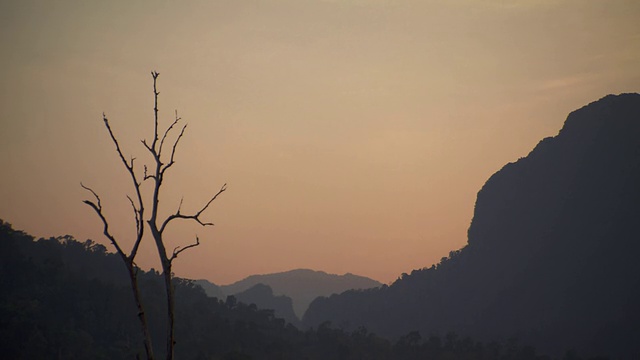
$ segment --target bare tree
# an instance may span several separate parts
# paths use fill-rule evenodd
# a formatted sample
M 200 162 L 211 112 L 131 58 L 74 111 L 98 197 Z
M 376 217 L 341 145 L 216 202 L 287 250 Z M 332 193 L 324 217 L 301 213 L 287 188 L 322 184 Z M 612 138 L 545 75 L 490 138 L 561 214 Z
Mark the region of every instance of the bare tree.
M 159 200 L 163 182 L 166 171 L 174 165 L 176 150 L 187 128 L 187 124 L 183 124 L 171 147 L 170 154 L 163 159 L 163 147 L 167 138 L 171 132 L 181 120 L 176 111 L 174 121 L 166 129 L 161 138 L 158 128 L 158 101 L 157 80 L 159 72 L 151 72 L 153 79 L 154 105 L 154 131 L 153 140 L 150 144 L 144 139 L 142 143 L 152 156 L 153 162 L 150 172 L 145 164 L 143 181 L 151 181 L 153 189 L 150 202 L 151 213 L 147 223 L 156 246 L 162 267 L 166 293 L 167 309 L 167 331 L 166 344 L 167 348 L 166 359 L 173 360 L 176 341 L 174 328 L 175 312 L 175 291 L 172 280 L 173 275 L 172 271 L 173 261 L 183 252 L 201 244 L 197 235 L 194 243 L 183 247 L 175 247 L 171 253 L 167 253 L 164 235 L 168 225 L 177 219 L 189 220 L 197 223 L 202 226 L 213 226 L 212 222 L 203 222 L 200 218 L 202 214 L 220 194 L 226 191 L 226 183 L 196 212 L 188 214 L 182 213 L 182 200 L 174 213 L 163 219 L 158 219 Z M 137 270 L 133 261 L 136 255 L 144 233 L 144 203 L 142 199 L 140 188 L 141 184 L 137 179 L 134 169 L 134 157 L 128 162 L 123 155 L 118 142 L 112 131 L 107 118 L 103 115 L 103 119 L 118 154 L 131 176 L 137 197 L 137 204 L 127 195 L 134 211 L 137 233 L 133 249 L 129 255 L 125 254 L 114 237 L 109 231 L 107 221 L 103 214 L 100 199 L 93 190 L 83 185 L 82 186 L 93 194 L 97 203 L 88 200 L 84 201 L 94 209 L 104 224 L 104 234 L 112 243 L 124 261 L 129 271 L 134 298 L 138 307 L 146 351 L 148 359 L 153 359 L 150 336 L 137 282 Z
M 85 203 L 94 209 L 103 224 L 103 233 L 115 247 L 118 254 L 122 259 L 128 272 L 131 287 L 138 312 L 146 355 L 148 360 L 154 360 L 152 342 L 138 284 L 138 269 L 134 261 L 144 234 L 144 204 L 140 189 L 140 183 L 137 179 L 134 169 L 134 162 L 135 158 L 132 157 L 129 162 L 125 159 L 118 142 L 113 133 L 105 115 L 103 113 L 103 120 L 111 138 L 116 147 L 116 150 L 122 162 L 130 174 L 134 187 L 136 195 L 136 203 L 128 194 L 127 197 L 133 209 L 136 226 L 136 235 L 133 247 L 129 254 L 125 253 L 114 236 L 109 229 L 109 224 L 104 214 L 100 198 L 95 191 L 81 183 L 81 186 L 92 194 L 95 200 L 84 200 Z

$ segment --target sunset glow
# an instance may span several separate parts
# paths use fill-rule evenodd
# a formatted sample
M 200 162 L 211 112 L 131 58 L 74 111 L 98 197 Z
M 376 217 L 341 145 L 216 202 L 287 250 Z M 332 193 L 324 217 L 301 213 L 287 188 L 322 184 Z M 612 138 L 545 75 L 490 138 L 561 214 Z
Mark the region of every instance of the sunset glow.
M 477 192 L 489 177 L 507 163 L 524 156 L 543 138 L 557 134 L 568 113 L 607 94 L 640 91 L 640 1 L 514 1 L 312 0 L 79 2 L 26 0 L 0 3 L 0 169 L 0 218 L 36 236 L 46 237 L 70 234 L 81 240 L 89 238 L 106 244 L 99 219 L 81 202 L 88 196 L 79 183 L 90 185 L 100 196 L 116 235 L 126 244 L 135 231 L 133 217 L 126 195 L 134 192 L 101 120 L 104 111 L 126 154 L 136 157 L 142 175 L 142 162 L 151 161 L 140 141 L 153 135 L 152 69 L 159 72 L 161 127 L 170 125 L 176 111 L 189 125 L 176 156 L 176 164 L 168 173 L 160 208 L 165 216 L 175 211 L 182 197 L 184 211 L 198 210 L 226 182 L 229 188 L 202 216 L 217 226 L 204 228 L 187 222 L 172 227 L 169 247 L 189 244 L 198 234 L 202 245 L 181 255 L 174 268 L 177 275 L 227 284 L 252 274 L 307 268 L 340 274 L 349 272 L 389 283 L 405 272 L 428 266 L 465 244 Z M 145 239 L 138 264 L 146 269 L 159 266 L 150 239 Z

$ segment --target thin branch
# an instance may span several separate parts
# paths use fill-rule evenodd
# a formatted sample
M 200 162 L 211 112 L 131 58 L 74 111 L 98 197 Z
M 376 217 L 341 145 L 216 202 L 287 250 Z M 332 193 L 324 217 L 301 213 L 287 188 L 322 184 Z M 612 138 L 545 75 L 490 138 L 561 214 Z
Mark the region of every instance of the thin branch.
M 130 203 L 134 211 L 137 217 L 138 210 L 135 205 L 132 199 L 129 195 L 126 195 L 126 196 Z
M 146 140 L 142 139 L 141 142 L 144 146 L 153 156 L 158 162 L 159 160 L 158 156 L 156 152 L 152 147 L 147 144 Z
M 150 152 L 156 162 L 156 168 L 160 168 L 163 165 L 159 156 L 155 149 L 154 149 L 147 144 L 146 140 L 142 139 L 141 142 L 146 149 Z M 153 178 L 157 180 L 157 179 L 156 175 L 145 175 L 145 180 L 148 178 Z
M 103 114 L 103 120 L 111 138 L 116 147 L 117 152 L 126 168 L 132 171 L 133 165 L 133 157 L 130 164 L 127 162 L 120 148 L 120 146 L 110 126 L 108 119 L 104 113 Z
M 146 180 L 151 178 L 154 179 L 156 178 L 156 176 L 152 174 L 148 174 L 148 169 L 146 165 L 144 165 L 144 174 L 143 181 L 147 181 Z
M 122 250 L 114 236 L 110 233 L 109 228 L 108 222 L 105 217 L 102 211 L 102 208 L 99 196 L 97 195 L 95 191 L 81 183 L 81 187 L 87 190 L 93 194 L 97 201 L 97 204 L 90 200 L 84 200 L 83 202 L 93 208 L 103 223 L 103 234 L 109 239 L 116 249 L 116 250 L 121 257 L 126 260 L 127 258 L 126 254 Z
M 145 139 L 142 139 L 141 142 L 145 147 L 148 150 L 153 153 L 153 151 L 151 147 L 147 144 Z
M 165 166 L 160 171 L 162 174 L 175 163 L 174 161 L 174 157 L 176 150 L 178 144 L 184 133 L 186 129 L 188 124 L 185 124 L 182 128 L 182 129 L 175 142 L 173 146 L 171 155 L 169 163 Z
M 134 169 L 134 164 L 135 158 L 132 156 L 130 162 L 127 162 L 122 152 L 119 144 L 109 124 L 109 122 L 105 114 L 103 112 L 103 120 L 111 138 L 116 147 L 117 152 L 123 163 L 130 175 L 134 186 L 138 203 L 138 208 L 136 211 L 136 220 L 137 234 L 135 242 L 129 257 L 131 260 L 135 258 L 144 233 L 144 227 L 142 223 L 144 211 L 144 206 L 140 189 L 140 184 L 137 180 Z M 133 201 L 130 200 L 133 206 Z M 154 81 L 155 83 L 155 76 Z
M 100 211 L 102 209 L 101 205 L 101 201 L 100 198 L 95 191 L 90 188 L 86 186 L 81 182 L 80 184 L 82 188 L 83 188 L 91 192 L 96 199 L 97 201 L 97 207 Z
M 158 140 L 158 97 L 159 93 L 156 86 L 157 80 L 159 73 L 155 71 L 151 72 L 153 79 L 154 102 L 154 139 L 151 147 L 155 152 L 156 146 L 156 144 Z
M 133 209 L 136 222 L 136 233 L 137 235 L 140 231 L 140 228 L 142 221 L 139 216 L 139 212 L 130 196 L 128 194 L 127 197 Z
M 225 182 L 221 188 L 207 203 L 207 204 L 194 216 L 199 217 L 201 213 L 205 211 L 208 207 L 219 195 L 225 191 L 226 191 L 226 187 L 227 185 Z
M 177 258 L 179 254 L 186 250 L 197 246 L 200 244 L 198 236 L 196 236 L 196 242 L 182 248 L 179 246 L 174 249 L 171 258 L 168 260 L 171 262 L 176 258 Z
M 181 197 L 180 203 L 177 211 L 178 215 L 180 213 L 184 198 L 185 197 Z
M 178 117 L 177 110 L 175 110 L 175 119 L 173 123 L 168 127 L 163 136 L 161 140 L 160 145 L 158 151 L 158 155 L 161 156 L 163 145 L 166 138 L 168 134 L 172 129 L 181 119 L 181 117 Z
M 175 214 L 171 215 L 162 223 L 159 233 L 162 234 L 169 223 L 175 219 L 188 219 L 193 220 L 203 226 L 212 226 L 215 224 L 208 222 L 201 222 L 200 216 L 220 194 L 227 190 L 226 189 L 227 184 L 225 183 L 215 195 L 196 213 L 193 215 L 187 215 L 181 214 L 180 209 L 182 204 L 182 200 L 178 209 Z

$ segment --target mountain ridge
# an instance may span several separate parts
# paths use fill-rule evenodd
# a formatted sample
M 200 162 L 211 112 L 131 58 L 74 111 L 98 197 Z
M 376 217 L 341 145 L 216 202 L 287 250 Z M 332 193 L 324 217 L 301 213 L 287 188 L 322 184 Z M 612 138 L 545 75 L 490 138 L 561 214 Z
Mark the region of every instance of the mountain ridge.
M 268 285 L 272 290 L 274 296 L 286 296 L 292 299 L 294 312 L 298 320 L 302 318 L 310 303 L 318 296 L 327 296 L 353 289 L 364 289 L 381 286 L 381 283 L 368 277 L 347 273 L 341 275 L 328 273 L 324 271 L 300 268 L 281 272 L 262 274 L 255 274 L 230 284 L 224 285 L 216 285 L 207 281 L 210 285 L 203 286 L 205 290 L 209 289 L 208 295 L 218 297 L 221 293 L 225 296 L 238 294 L 246 291 L 259 284 Z
M 480 338 L 507 338 L 515 336 L 556 356 L 569 345 L 586 354 L 609 354 L 622 358 L 640 355 L 640 348 L 633 339 L 640 336 L 640 315 L 635 304 L 640 303 L 640 269 L 636 259 L 640 252 L 640 232 L 637 225 L 640 214 L 640 94 L 608 95 L 570 113 L 558 135 L 541 140 L 527 156 L 506 165 L 490 177 L 478 193 L 473 218 L 468 231 L 468 243 L 462 250 L 454 251 L 437 266 L 416 270 L 387 287 L 372 291 L 353 291 L 313 301 L 303 320 L 306 326 L 314 326 L 326 320 L 353 327 L 362 325 L 377 333 L 394 337 L 405 331 L 419 330 L 424 334 L 452 331 Z
M 270 286 L 260 283 L 258 283 L 250 288 L 233 295 L 239 301 L 249 305 L 254 304 L 259 308 L 273 310 L 276 317 L 284 319 L 288 323 L 292 324 L 298 328 L 300 325 L 300 321 L 294 312 L 293 305 L 293 300 L 289 297 L 285 295 L 275 295 Z

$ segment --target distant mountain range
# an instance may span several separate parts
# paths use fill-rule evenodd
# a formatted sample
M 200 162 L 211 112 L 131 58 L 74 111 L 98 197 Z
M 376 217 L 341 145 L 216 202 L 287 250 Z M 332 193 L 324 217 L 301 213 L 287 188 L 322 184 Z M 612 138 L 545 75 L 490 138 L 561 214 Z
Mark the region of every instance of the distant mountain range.
M 274 295 L 272 288 L 266 284 L 259 283 L 250 288 L 238 293 L 234 295 L 238 301 L 247 304 L 254 304 L 261 309 L 269 309 L 274 310 L 274 315 L 285 320 L 286 322 L 299 327 L 301 322 L 294 312 L 293 307 L 293 302 L 291 298 L 285 295 Z
M 414 271 L 391 285 L 367 291 L 353 291 L 314 300 L 303 319 L 305 326 L 316 326 L 328 320 L 352 329 L 362 325 L 375 333 L 395 337 L 417 329 L 424 335 L 451 331 L 483 339 L 506 339 L 514 337 L 556 356 L 570 347 L 590 356 L 601 354 L 624 359 L 640 359 L 640 211 L 640 94 L 624 94 L 617 96 L 610 95 L 571 113 L 557 136 L 543 139 L 529 155 L 505 166 L 491 177 L 478 193 L 473 219 L 468 231 L 468 244 L 435 266 Z
M 348 273 L 343 275 L 329 274 L 323 271 L 316 271 L 308 269 L 296 269 L 284 272 L 260 275 L 253 275 L 232 284 L 220 286 L 214 284 L 206 280 L 197 280 L 196 283 L 203 287 L 207 295 L 223 299 L 232 294 L 239 300 L 252 298 L 253 300 L 264 299 L 255 304 L 262 308 L 270 308 L 266 303 L 280 303 L 281 307 L 275 309 L 277 315 L 287 320 L 291 318 L 281 301 L 287 301 L 283 299 L 279 301 L 268 296 L 269 291 L 263 287 L 252 289 L 260 284 L 269 286 L 274 297 L 281 296 L 289 297 L 291 301 L 296 320 L 302 318 L 310 303 L 319 296 L 329 296 L 333 294 L 338 294 L 351 289 L 369 289 L 383 285 L 375 280 L 369 278 Z
M 219 286 L 204 279 L 199 279 L 201 280 L 196 280 L 193 282 L 201 287 L 202 287 L 205 292 L 207 296 L 217 298 L 221 300 L 225 300 L 226 298 L 227 297 Z

